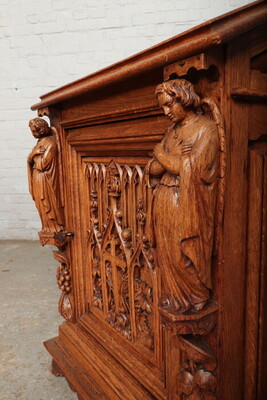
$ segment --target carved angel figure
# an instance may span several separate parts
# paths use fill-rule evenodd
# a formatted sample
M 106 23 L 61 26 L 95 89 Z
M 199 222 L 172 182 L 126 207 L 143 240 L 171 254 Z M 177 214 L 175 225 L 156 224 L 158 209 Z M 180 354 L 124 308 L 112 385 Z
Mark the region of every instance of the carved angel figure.
M 154 231 L 157 253 L 157 263 L 163 274 L 163 289 L 161 301 L 161 306 L 182 313 L 191 309 L 202 310 L 209 298 L 209 290 L 211 286 L 211 259 L 213 240 L 219 142 L 217 126 L 213 121 L 198 112 L 201 102 L 200 98 L 195 92 L 191 83 L 183 79 L 177 79 L 159 84 L 156 89 L 156 96 L 160 106 L 171 120 L 173 124 L 167 131 L 161 143 L 157 144 L 154 149 L 154 158 L 150 165 L 150 175 L 159 178 L 154 191 L 153 212 Z
M 57 160 L 58 150 L 56 141 L 52 133 L 52 129 L 48 125 L 46 121 L 40 118 L 35 118 L 29 121 L 29 126 L 33 135 L 38 140 L 36 145 L 32 150 L 27 159 L 28 170 L 29 188 L 30 192 L 38 210 L 42 224 L 42 232 L 50 233 L 62 231 L 63 229 L 63 220 L 62 213 L 59 202 L 59 188 L 57 164 Z

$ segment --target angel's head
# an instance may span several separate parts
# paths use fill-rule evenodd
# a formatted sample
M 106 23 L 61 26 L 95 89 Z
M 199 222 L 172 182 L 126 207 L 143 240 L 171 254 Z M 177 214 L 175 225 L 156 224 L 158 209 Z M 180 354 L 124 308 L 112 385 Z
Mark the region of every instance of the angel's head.
M 31 130 L 33 135 L 35 138 L 39 138 L 51 135 L 51 129 L 48 124 L 44 119 L 40 118 L 36 117 L 38 118 L 31 119 L 29 122 L 29 126 Z
M 158 85 L 155 92 L 159 105 L 163 110 L 166 116 L 168 116 L 174 123 L 179 122 L 183 120 L 189 112 L 196 112 L 200 105 L 201 101 L 199 97 L 195 92 L 193 86 L 189 81 L 182 79 L 176 79 L 169 81 L 161 83 L 163 84 Z

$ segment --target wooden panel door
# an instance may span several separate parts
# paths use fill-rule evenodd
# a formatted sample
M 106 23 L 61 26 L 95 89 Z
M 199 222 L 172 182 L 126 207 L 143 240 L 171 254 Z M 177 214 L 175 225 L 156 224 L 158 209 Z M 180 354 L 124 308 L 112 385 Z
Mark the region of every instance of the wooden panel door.
M 90 337 L 96 341 L 96 347 L 103 347 L 107 358 L 123 365 L 124 370 L 148 388 L 155 398 L 162 399 L 166 398 L 165 368 L 163 350 L 163 334 L 158 307 L 160 292 L 160 273 L 154 260 L 151 213 L 152 201 L 152 188 L 148 173 L 149 155 L 163 128 L 154 133 L 152 125 L 148 136 L 144 135 L 142 140 L 134 140 L 130 147 L 126 136 L 120 139 L 120 145 L 112 146 L 114 124 L 106 124 L 101 140 L 91 145 L 90 128 L 69 129 L 65 134 L 66 140 L 65 144 L 67 164 L 65 176 L 69 206 L 68 216 L 70 229 L 75 233 L 70 243 L 71 261 L 74 289 L 74 296 L 77 325 Z M 93 366 L 100 371 L 103 367 L 103 360 L 99 360 Z M 132 123 L 132 129 L 139 129 L 142 124 L 141 120 L 137 128 Z M 127 390 L 127 382 L 122 383 Z M 142 155 L 136 157 L 135 152 Z

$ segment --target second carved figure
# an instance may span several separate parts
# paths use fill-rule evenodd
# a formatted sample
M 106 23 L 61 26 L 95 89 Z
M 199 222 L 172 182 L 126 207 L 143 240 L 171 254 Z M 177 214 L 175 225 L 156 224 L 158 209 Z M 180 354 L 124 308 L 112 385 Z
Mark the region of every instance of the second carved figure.
M 160 106 L 174 124 L 166 132 L 162 141 L 155 146 L 153 159 L 150 165 L 150 175 L 159 179 L 154 191 L 153 206 L 153 220 L 156 245 L 157 263 L 162 273 L 162 281 L 164 285 L 162 291 L 161 306 L 168 309 L 182 313 L 192 309 L 198 311 L 204 308 L 209 299 L 209 290 L 211 286 L 211 261 L 214 231 L 214 225 L 218 171 L 219 136 L 217 126 L 214 121 L 206 117 L 199 112 L 201 101 L 200 97 L 196 94 L 191 83 L 183 79 L 177 79 L 159 84 L 156 89 L 156 96 Z

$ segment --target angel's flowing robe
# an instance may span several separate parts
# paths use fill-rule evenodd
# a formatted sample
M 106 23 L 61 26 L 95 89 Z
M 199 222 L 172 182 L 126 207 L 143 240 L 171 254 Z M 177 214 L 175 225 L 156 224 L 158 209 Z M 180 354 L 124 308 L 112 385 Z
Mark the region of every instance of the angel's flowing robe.
M 57 164 L 57 155 L 58 151 L 56 142 L 53 136 L 45 136 L 47 137 L 40 138 L 33 150 L 38 149 L 44 150 L 43 154 L 36 154 L 33 158 L 32 162 L 28 162 L 28 170 L 29 186 L 30 192 L 38 210 L 41 219 L 43 232 L 58 232 L 63 230 L 63 220 L 62 213 L 59 202 L 60 195 L 59 192 L 59 188 Z
M 193 122 L 183 127 L 176 124 L 166 132 L 163 142 L 166 152 L 175 156 L 171 172 L 165 169 L 158 184 L 155 189 L 153 203 L 153 213 L 154 231 L 157 253 L 157 263 L 162 272 L 163 292 L 164 305 L 180 312 L 184 312 L 194 308 L 198 310 L 202 309 L 209 298 L 209 288 L 211 288 L 211 261 L 213 241 L 215 207 L 216 199 L 218 149 L 219 144 L 217 127 L 214 122 L 203 116 L 199 115 L 194 118 Z M 182 154 L 182 146 L 188 144 L 192 146 L 188 154 Z M 175 169 L 178 173 L 173 173 Z

